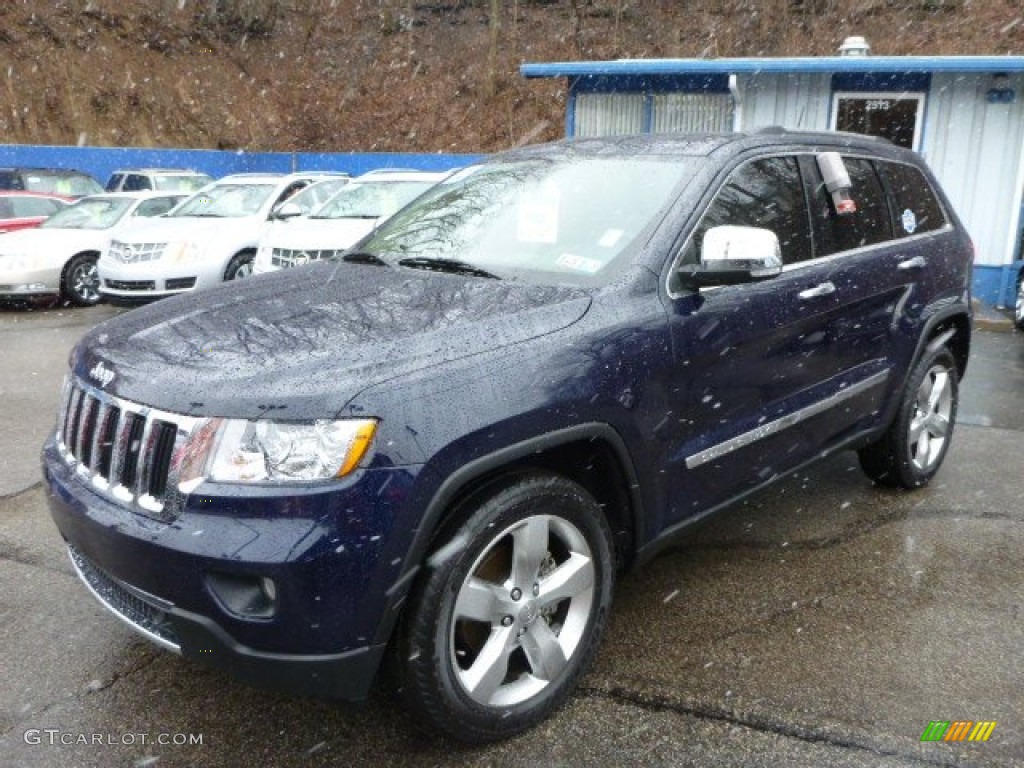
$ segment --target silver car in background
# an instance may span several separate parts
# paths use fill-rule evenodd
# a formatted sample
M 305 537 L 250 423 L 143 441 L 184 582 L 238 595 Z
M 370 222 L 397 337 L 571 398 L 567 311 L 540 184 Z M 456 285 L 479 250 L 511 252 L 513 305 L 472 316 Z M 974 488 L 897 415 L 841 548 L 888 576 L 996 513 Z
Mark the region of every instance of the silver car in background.
M 252 273 L 262 274 L 329 258 L 342 252 L 371 232 L 381 222 L 448 176 L 450 172 L 378 170 L 357 177 L 310 215 L 276 222 L 267 227 L 258 247 Z

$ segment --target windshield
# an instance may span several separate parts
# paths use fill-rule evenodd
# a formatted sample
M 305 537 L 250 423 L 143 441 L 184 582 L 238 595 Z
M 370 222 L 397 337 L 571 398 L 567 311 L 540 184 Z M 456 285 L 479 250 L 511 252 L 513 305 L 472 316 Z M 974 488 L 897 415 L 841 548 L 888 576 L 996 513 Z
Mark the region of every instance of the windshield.
M 316 219 L 331 218 L 384 218 L 392 215 L 435 184 L 435 181 L 370 181 L 352 183 L 341 190 L 311 217 Z
M 71 174 L 60 174 L 33 171 L 24 173 L 24 181 L 25 189 L 29 191 L 56 194 L 73 197 L 93 194 L 104 191 L 98 182 L 86 176 Z
M 227 183 L 211 186 L 201 194 L 195 195 L 168 215 L 175 217 L 184 216 L 233 218 L 255 215 L 259 213 L 264 204 L 270 197 L 276 188 L 274 184 L 236 184 Z
M 611 267 L 641 233 L 660 220 L 660 214 L 675 197 L 677 187 L 692 176 L 696 160 L 691 158 L 630 157 L 535 158 L 514 162 L 486 164 L 458 173 L 380 227 L 369 239 L 361 244 L 358 251 L 393 261 L 430 258 L 456 260 L 503 277 L 523 277 L 537 282 L 595 285 L 607 282 L 615 271 Z
M 198 190 L 210 183 L 212 181 L 211 177 L 204 175 L 155 175 L 153 178 L 153 189 L 161 191 L 174 191 L 193 192 Z
M 41 224 L 41 228 L 86 229 L 106 229 L 112 227 L 124 216 L 135 201 L 129 198 L 88 198 L 79 201 L 55 213 Z

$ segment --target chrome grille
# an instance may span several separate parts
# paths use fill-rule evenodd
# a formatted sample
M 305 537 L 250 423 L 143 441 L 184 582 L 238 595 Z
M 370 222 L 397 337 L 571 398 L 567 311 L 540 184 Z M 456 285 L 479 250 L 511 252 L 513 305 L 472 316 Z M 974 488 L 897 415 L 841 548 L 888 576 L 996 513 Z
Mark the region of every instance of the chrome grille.
M 271 254 L 271 264 L 276 267 L 287 268 L 334 257 L 344 253 L 344 249 L 301 249 L 273 248 Z
M 66 383 L 58 424 L 57 447 L 63 459 L 97 491 L 115 501 L 132 506 L 147 516 L 164 521 L 173 520 L 180 513 L 184 498 L 178 486 L 178 461 L 187 439 L 200 420 L 193 418 L 156 410 L 120 399 L 77 381 Z
M 122 263 L 139 263 L 158 260 L 162 257 L 167 243 L 128 243 L 121 241 L 113 240 L 110 245 L 108 253 L 111 258 Z
M 94 564 L 70 544 L 67 551 L 77 574 L 97 599 L 119 618 L 158 644 L 176 652 L 180 652 L 180 642 L 174 629 L 168 620 L 167 613 L 173 606 L 160 599 L 128 586 L 110 576 Z

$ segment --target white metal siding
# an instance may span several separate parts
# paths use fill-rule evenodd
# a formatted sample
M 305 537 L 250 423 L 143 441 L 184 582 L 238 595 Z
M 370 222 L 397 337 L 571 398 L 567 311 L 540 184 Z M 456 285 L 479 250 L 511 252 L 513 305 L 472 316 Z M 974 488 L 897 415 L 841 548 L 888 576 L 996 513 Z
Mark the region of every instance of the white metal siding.
M 733 129 L 733 100 L 731 94 L 703 93 L 690 93 L 658 93 L 653 96 L 652 133 L 677 133 L 725 132 Z
M 641 133 L 643 129 L 643 121 L 645 96 L 641 93 L 599 93 L 597 94 L 578 94 L 575 99 L 575 135 L 582 137 L 604 136 Z
M 931 90 L 927 98 L 922 153 L 940 181 L 975 242 L 978 251 L 977 264 L 1002 266 L 1012 262 L 1021 180 L 1022 146 L 1024 142 L 1024 77 L 1018 74 L 1010 77 L 1010 86 L 1018 95 L 1013 104 L 988 104 L 985 93 L 993 86 L 991 75 L 933 74 Z
M 829 74 L 765 74 L 737 77 L 737 83 L 740 93 L 742 118 L 737 130 L 749 130 L 760 127 L 775 125 L 798 130 L 827 130 L 829 123 L 829 111 L 831 99 L 831 78 Z

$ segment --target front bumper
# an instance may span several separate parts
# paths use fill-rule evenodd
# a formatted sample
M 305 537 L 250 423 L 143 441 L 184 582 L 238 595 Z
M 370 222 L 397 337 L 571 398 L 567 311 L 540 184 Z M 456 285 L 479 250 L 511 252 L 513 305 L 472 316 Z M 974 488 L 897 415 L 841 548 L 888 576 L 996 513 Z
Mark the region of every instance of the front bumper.
M 124 264 L 109 258 L 101 258 L 98 264 L 100 282 L 99 291 L 108 298 L 112 297 L 128 301 L 146 301 L 189 292 L 216 282 L 203 274 L 197 266 L 183 266 L 173 269 L 163 269 L 159 267 L 160 261 Z
M 292 692 L 357 701 L 366 697 L 387 644 L 380 632 L 390 605 L 388 596 L 408 545 L 403 526 L 395 525 L 415 474 L 403 468 L 361 470 L 352 480 L 318 488 L 264 489 L 214 487 L 190 495 L 180 516 L 168 524 L 153 520 L 99 495 L 62 460 L 52 440 L 43 449 L 43 467 L 51 513 L 68 546 L 75 569 L 91 591 L 111 612 L 154 642 L 195 661 L 222 669 L 246 682 Z M 271 579 L 275 594 L 273 609 L 248 610 L 232 593 L 236 585 L 255 584 Z

